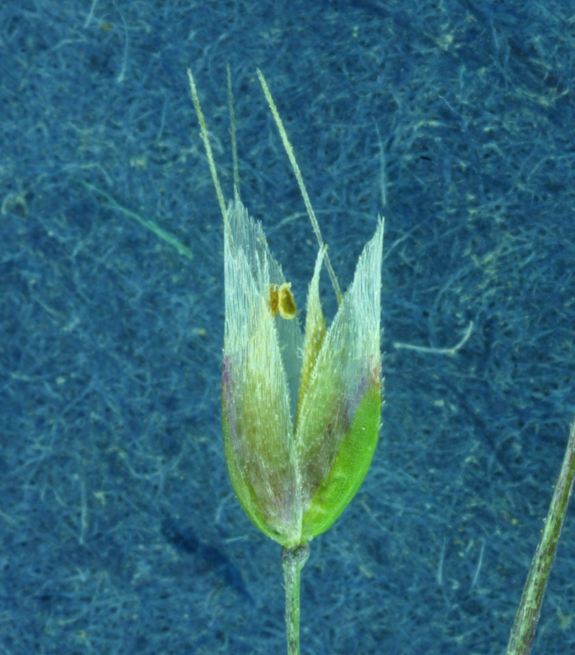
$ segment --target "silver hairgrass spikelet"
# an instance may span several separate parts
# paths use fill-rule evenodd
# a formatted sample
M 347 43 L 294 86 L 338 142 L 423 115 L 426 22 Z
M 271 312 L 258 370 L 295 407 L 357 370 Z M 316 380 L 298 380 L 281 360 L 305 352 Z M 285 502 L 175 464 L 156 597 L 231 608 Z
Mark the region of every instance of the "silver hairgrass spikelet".
M 308 293 L 305 337 L 296 319 L 286 321 L 272 314 L 269 289 L 286 283 L 281 267 L 270 253 L 261 225 L 251 218 L 238 200 L 229 205 L 225 235 L 225 333 L 222 396 L 222 409 L 225 456 L 232 484 L 245 513 L 265 534 L 288 548 L 306 542 L 330 527 L 356 493 L 370 465 L 379 433 L 382 396 L 380 341 L 380 289 L 383 225 L 380 221 L 375 235 L 364 249 L 357 266 L 352 286 L 343 297 L 331 326 L 327 330 L 319 298 L 319 281 L 325 250 L 319 251 Z
M 319 294 L 320 273 L 325 264 L 331 270 L 326 249 L 316 228 L 320 245 L 307 295 L 305 332 L 300 327 L 291 287 L 270 251 L 261 224 L 251 218 L 238 196 L 225 209 L 193 80 L 190 73 L 190 82 L 224 218 L 225 304 L 225 334 L 222 379 L 222 416 L 225 459 L 234 491 L 247 516 L 263 532 L 289 550 L 306 543 L 330 527 L 357 492 L 369 468 L 378 438 L 382 404 L 382 366 L 380 348 L 381 284 L 383 221 L 379 220 L 373 238 L 367 243 L 358 261 L 352 285 L 342 296 L 335 281 L 339 307 L 330 327 L 326 327 Z M 285 143 L 288 139 L 264 79 L 262 85 Z M 300 184 L 307 206 L 309 202 L 302 180 Z

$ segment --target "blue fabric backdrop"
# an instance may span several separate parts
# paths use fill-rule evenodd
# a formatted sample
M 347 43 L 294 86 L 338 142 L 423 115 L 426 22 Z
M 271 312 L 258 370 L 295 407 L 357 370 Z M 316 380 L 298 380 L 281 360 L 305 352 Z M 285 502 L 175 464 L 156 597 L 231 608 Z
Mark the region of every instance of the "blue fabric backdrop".
M 382 320 L 386 398 L 379 447 L 364 486 L 332 530 L 315 540 L 302 582 L 302 655 L 502 654 L 557 476 L 575 406 L 574 190 L 575 186 L 575 4 L 563 1 L 371 0 L 316 2 L 305 0 L 6 0 L 0 4 L 0 649 L 5 654 L 262 654 L 285 652 L 280 548 L 252 527 L 233 496 L 223 459 L 219 413 L 223 315 L 222 224 L 188 87 L 186 67 L 194 71 L 226 197 L 232 195 L 232 164 L 226 91 L 226 64 L 233 75 L 242 198 L 262 224 L 302 308 L 317 249 L 298 190 L 254 71 L 262 68 L 283 116 L 343 288 L 349 284 L 358 254 L 374 231 L 378 214 L 386 217 Z M 575 515 L 569 513 L 533 652 L 548 655 L 573 651 L 575 606 Z M 333 315 L 334 301 L 326 275 L 323 297 L 327 313 Z M 469 339 L 452 355 L 441 350 L 456 345 L 470 328 Z

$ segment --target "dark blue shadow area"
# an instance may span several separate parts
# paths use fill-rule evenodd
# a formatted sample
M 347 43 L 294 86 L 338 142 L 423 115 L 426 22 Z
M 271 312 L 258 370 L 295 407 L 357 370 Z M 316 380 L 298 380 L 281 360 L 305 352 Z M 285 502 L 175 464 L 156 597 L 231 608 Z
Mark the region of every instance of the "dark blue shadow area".
M 247 589 L 240 572 L 231 562 L 224 552 L 211 545 L 202 543 L 191 528 L 181 526 L 174 519 L 168 518 L 162 522 L 162 535 L 178 550 L 193 557 L 198 566 L 199 571 L 209 572 L 214 570 L 223 583 L 228 586 L 253 605 L 253 599 Z

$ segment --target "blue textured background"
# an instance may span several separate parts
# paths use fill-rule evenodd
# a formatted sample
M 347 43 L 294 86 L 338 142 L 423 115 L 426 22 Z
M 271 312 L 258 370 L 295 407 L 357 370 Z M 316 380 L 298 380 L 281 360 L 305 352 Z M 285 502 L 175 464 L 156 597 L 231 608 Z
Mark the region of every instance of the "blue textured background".
M 380 444 L 364 486 L 337 524 L 314 542 L 302 585 L 302 654 L 502 654 L 559 469 L 575 404 L 574 190 L 575 186 L 575 4 L 563 1 L 510 3 L 458 0 L 358 0 L 354 2 L 179 0 L 4 0 L 0 13 L 0 654 L 263 654 L 285 652 L 280 549 L 251 526 L 233 496 L 222 457 L 219 410 L 221 349 L 223 340 L 222 225 L 187 85 L 186 66 L 196 77 L 226 195 L 231 196 L 231 154 L 226 92 L 226 63 L 233 75 L 243 200 L 262 223 L 302 307 L 317 248 L 296 185 L 255 75 L 262 68 L 287 126 L 341 284 L 347 288 L 361 247 L 373 233 L 378 213 L 386 216 L 383 306 L 386 396 Z M 575 605 L 574 512 L 569 513 L 533 653 L 573 653 Z M 81 181 L 97 186 L 127 209 L 167 230 L 193 252 L 190 260 Z M 398 348 L 396 342 L 439 348 L 456 345 L 472 320 L 474 331 L 454 357 Z M 326 308 L 333 309 L 333 295 L 325 283 Z

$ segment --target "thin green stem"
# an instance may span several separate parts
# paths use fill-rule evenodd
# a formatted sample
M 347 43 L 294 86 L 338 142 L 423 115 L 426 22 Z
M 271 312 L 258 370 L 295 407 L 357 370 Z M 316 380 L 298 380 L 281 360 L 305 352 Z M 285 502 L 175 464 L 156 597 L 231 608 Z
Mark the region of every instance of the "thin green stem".
M 286 597 L 286 613 L 285 613 L 287 637 L 287 647 L 288 655 L 300 655 L 299 638 L 300 610 L 300 575 L 302 570 L 310 555 L 310 545 L 306 543 L 290 549 L 282 548 L 282 560 L 284 581 Z
M 547 583 L 553 563 L 572 491 L 575 473 L 575 421 L 571 427 L 566 451 L 543 531 L 529 572 L 506 651 L 506 655 L 529 655 L 535 631 L 539 618 Z

